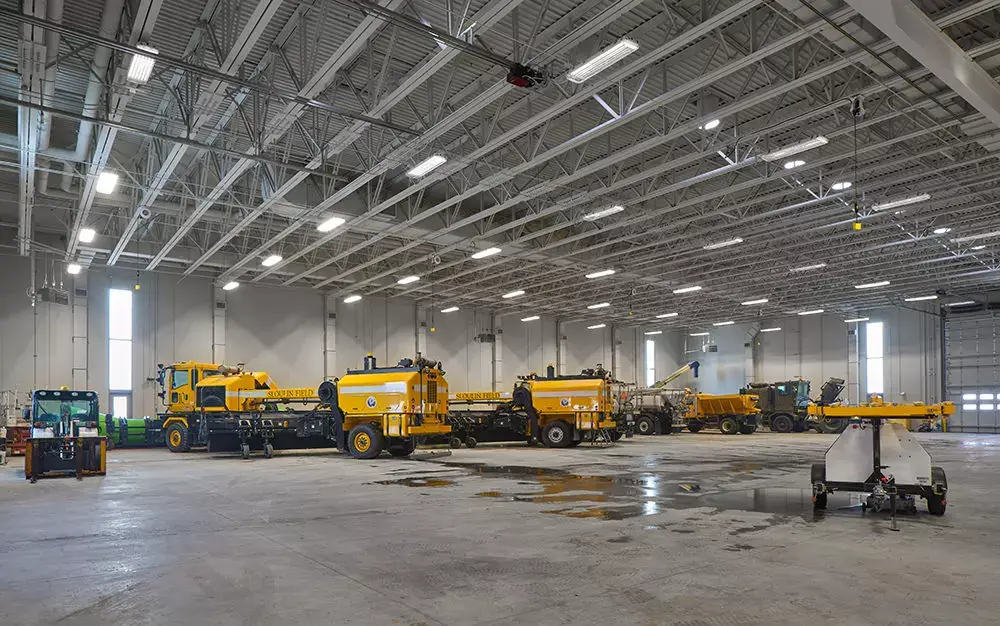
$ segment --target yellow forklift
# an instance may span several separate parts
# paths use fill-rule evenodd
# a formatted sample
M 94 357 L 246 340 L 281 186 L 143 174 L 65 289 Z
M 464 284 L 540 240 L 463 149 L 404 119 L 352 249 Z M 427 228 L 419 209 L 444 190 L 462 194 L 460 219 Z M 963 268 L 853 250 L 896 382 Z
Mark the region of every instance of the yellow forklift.
M 37 390 L 32 395 L 32 407 L 25 410 L 24 418 L 31 424 L 31 433 L 26 442 L 25 459 L 25 477 L 34 484 L 38 478 L 73 475 L 79 480 L 88 475 L 106 475 L 106 440 L 98 431 L 99 407 L 97 394 L 92 391 L 76 391 L 63 388 L 59 390 Z

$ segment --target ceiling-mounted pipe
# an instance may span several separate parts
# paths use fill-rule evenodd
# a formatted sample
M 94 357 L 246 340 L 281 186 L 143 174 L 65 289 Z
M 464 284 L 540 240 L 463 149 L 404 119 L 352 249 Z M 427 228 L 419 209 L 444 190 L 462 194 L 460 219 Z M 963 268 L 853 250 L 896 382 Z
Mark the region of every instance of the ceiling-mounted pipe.
M 82 112 L 85 118 L 95 118 L 99 112 L 103 83 L 113 51 L 108 47 L 96 43 L 91 65 L 90 77 L 84 99 Z M 106 0 L 102 14 L 99 36 L 106 39 L 114 39 L 117 35 L 125 0 Z M 73 162 L 80 162 L 86 159 L 95 123 L 85 119 L 79 125 Z M 76 176 L 73 165 L 67 161 L 64 165 L 61 187 L 66 191 L 70 191 L 72 183 Z
M 46 67 L 42 102 L 46 104 L 53 103 L 57 73 L 57 61 L 59 56 L 60 32 L 48 29 L 45 34 L 46 50 Z M 41 117 L 40 137 L 38 149 L 40 155 L 50 147 L 52 117 L 51 113 L 43 113 Z M 53 22 L 62 23 L 63 11 L 63 0 L 48 0 L 47 9 L 47 19 Z M 40 193 L 46 193 L 48 186 L 49 173 L 48 159 L 43 159 L 39 166 L 37 181 L 37 188 Z

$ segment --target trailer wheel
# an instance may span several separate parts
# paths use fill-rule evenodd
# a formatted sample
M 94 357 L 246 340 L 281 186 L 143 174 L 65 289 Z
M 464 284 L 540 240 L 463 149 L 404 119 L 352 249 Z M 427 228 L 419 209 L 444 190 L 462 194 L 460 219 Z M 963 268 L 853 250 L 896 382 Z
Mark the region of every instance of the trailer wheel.
M 651 416 L 643 415 L 636 421 L 635 427 L 638 434 L 643 435 L 651 435 L 655 433 L 655 423 Z
M 381 454 L 384 444 L 382 433 L 371 424 L 361 424 L 351 429 L 348 439 L 348 449 L 352 457 L 359 459 L 371 459 L 375 458 Z
M 416 442 L 415 438 L 411 437 L 407 439 L 395 439 L 390 442 L 387 449 L 391 456 L 396 457 L 406 457 L 413 453 L 416 447 Z
M 698 433 L 704 426 L 704 422 L 701 420 L 688 420 L 686 424 L 687 429 L 692 433 Z
M 562 421 L 553 421 L 546 425 L 542 430 L 542 440 L 548 447 L 559 448 L 563 448 L 568 446 L 572 438 L 571 429 L 567 423 Z
M 793 418 L 789 415 L 785 414 L 778 414 L 771 417 L 770 426 L 771 431 L 777 433 L 789 433 L 793 430 L 794 424 Z
M 242 443 L 241 446 L 241 455 L 244 460 L 249 459 L 250 455 L 250 448 L 248 443 Z
M 720 419 L 719 424 L 719 428 L 722 434 L 729 435 L 736 434 L 739 430 L 739 424 L 734 417 L 727 416 Z
M 449 439 L 449 444 L 452 449 L 457 449 L 461 448 L 462 444 L 462 440 L 457 437 L 453 437 Z
M 273 457 L 273 448 L 272 444 L 268 442 L 264 444 L 263 451 L 265 459 L 269 459 Z
M 927 491 L 925 496 L 929 513 L 936 516 L 940 516 L 945 514 L 947 503 L 946 497 L 947 489 L 947 480 L 943 468 L 933 465 L 931 475 L 931 488 Z
M 469 448 L 474 448 L 477 446 L 478 442 L 474 437 L 470 436 L 468 436 L 465 440 L 465 445 Z
M 757 424 L 744 424 L 746 423 L 740 425 L 739 432 L 746 435 L 753 434 L 757 429 Z
M 166 435 L 166 442 L 168 449 L 172 452 L 186 452 L 190 450 L 190 446 L 189 433 L 187 428 L 181 424 L 174 423 L 168 429 Z

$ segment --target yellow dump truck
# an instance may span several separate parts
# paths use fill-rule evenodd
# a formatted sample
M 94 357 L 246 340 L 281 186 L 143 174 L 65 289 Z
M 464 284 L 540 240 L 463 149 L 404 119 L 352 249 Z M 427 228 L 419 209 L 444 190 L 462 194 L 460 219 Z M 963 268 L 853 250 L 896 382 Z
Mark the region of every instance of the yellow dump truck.
M 627 432 L 627 426 L 618 417 L 614 393 L 614 381 L 609 373 L 601 368 L 584 370 L 580 375 L 555 376 L 553 367 L 549 365 L 546 377 L 539 377 L 533 374 L 521 378 L 512 395 L 513 406 L 524 410 L 528 417 L 528 435 L 550 447 L 560 448 L 578 445 L 585 441 L 615 441 Z
M 752 434 L 758 426 L 761 411 L 758 405 L 758 396 L 748 394 L 727 394 L 723 395 L 689 392 L 684 395 L 684 409 L 682 416 L 688 430 L 695 433 L 707 426 L 715 426 L 724 434 Z
M 451 432 L 451 427 L 445 422 L 448 411 L 448 387 L 441 364 L 421 357 L 402 359 L 394 366 L 378 368 L 374 355 L 365 356 L 364 369 L 347 371 L 346 375 L 338 379 L 322 383 L 317 391 L 320 401 L 330 408 L 332 415 L 332 437 L 341 451 L 347 450 L 354 458 L 367 459 L 376 458 L 384 449 L 394 456 L 407 456 L 416 448 L 418 438 L 425 436 L 445 435 Z

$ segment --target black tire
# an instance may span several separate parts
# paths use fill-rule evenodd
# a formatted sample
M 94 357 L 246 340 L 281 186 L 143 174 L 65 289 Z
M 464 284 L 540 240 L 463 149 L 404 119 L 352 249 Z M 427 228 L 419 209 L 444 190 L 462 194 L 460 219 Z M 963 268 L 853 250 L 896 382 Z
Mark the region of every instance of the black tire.
M 413 437 L 406 439 L 394 439 L 388 446 L 388 451 L 391 456 L 396 457 L 406 457 L 412 454 L 416 447 L 416 441 Z
M 655 434 L 655 422 L 651 416 L 643 415 L 635 422 L 635 430 L 637 434 L 644 435 L 651 435 Z
M 805 420 L 801 419 L 796 419 L 793 428 L 793 432 L 800 433 L 806 431 L 806 427 Z
M 933 465 L 931 475 L 931 481 L 932 487 L 925 496 L 929 513 L 936 516 L 941 516 L 945 514 L 947 503 L 947 480 L 943 468 Z M 933 493 L 936 487 L 940 493 Z
M 478 442 L 474 437 L 470 436 L 465 439 L 465 444 L 469 449 L 474 448 L 477 446 Z
M 616 442 L 620 440 L 624 434 L 620 431 L 614 430 L 609 432 L 610 439 L 612 442 Z
M 272 444 L 268 442 L 264 444 L 263 451 L 265 459 L 269 459 L 273 457 L 273 448 Z
M 771 417 L 770 428 L 772 432 L 785 434 L 792 432 L 794 425 L 794 421 L 792 416 L 785 414 L 778 414 Z
M 704 426 L 704 422 L 700 420 L 689 420 L 686 422 L 686 426 L 689 432 L 694 433 L 698 433 Z
M 582 440 L 579 440 L 575 441 L 571 441 L 568 445 L 567 447 L 576 447 L 583 443 L 583 441 Z
M 719 430 L 725 435 L 733 435 L 739 432 L 740 425 L 735 418 L 727 416 L 720 419 L 719 424 Z
M 814 510 L 825 510 L 827 507 L 827 498 L 828 494 L 824 492 L 820 494 L 814 495 L 813 500 L 813 506 Z
M 741 424 L 740 427 L 739 432 L 746 435 L 753 434 L 757 429 L 757 424 Z
M 166 445 L 171 452 L 188 452 L 191 448 L 188 428 L 180 424 L 175 423 L 168 428 L 166 434 Z
M 452 449 L 457 449 L 461 448 L 462 444 L 462 440 L 457 437 L 453 437 L 449 439 L 449 444 Z
M 810 480 L 812 485 L 821 484 L 825 484 L 825 463 L 816 463 L 811 466 Z M 816 495 L 814 490 L 813 502 L 814 510 L 825 510 L 827 506 L 827 491 Z
M 818 432 L 825 434 L 841 434 L 847 427 L 850 419 L 842 418 L 822 418 L 816 424 L 816 428 Z
M 245 444 L 241 444 L 241 455 L 244 460 L 250 459 L 250 448 L 248 444 L 244 443 Z
M 352 457 L 365 460 L 377 458 L 383 450 L 384 446 L 384 438 L 380 430 L 371 424 L 361 424 L 352 428 L 348 436 L 348 450 Z
M 542 440 L 546 446 L 553 448 L 566 448 L 572 440 L 572 428 L 565 422 L 557 420 L 549 423 L 542 429 Z

